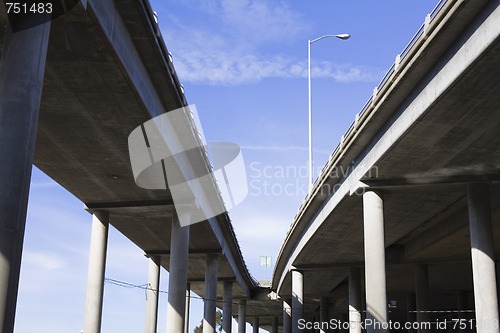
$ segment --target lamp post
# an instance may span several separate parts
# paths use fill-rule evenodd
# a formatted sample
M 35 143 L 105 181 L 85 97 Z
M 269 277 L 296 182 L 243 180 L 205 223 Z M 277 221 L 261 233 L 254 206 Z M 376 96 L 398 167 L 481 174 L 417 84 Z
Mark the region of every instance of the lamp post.
M 313 183 L 313 170 L 312 133 L 312 110 L 311 87 L 311 44 L 325 38 L 334 37 L 338 38 L 342 40 L 346 40 L 350 38 L 350 34 L 338 34 L 336 35 L 324 35 L 312 40 L 308 40 L 308 109 L 309 123 L 308 127 L 309 137 L 309 193 L 312 189 Z

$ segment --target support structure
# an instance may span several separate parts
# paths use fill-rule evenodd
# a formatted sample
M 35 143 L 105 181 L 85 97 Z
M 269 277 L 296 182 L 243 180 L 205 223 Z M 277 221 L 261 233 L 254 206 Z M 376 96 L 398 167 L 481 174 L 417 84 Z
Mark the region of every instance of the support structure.
M 291 333 L 292 331 L 292 311 L 290 303 L 292 302 L 286 301 L 284 299 L 283 304 L 283 332 L 286 333 Z
M 430 322 L 429 309 L 429 293 L 428 270 L 428 266 L 424 264 L 420 264 L 415 267 L 415 277 L 416 299 L 417 322 L 421 323 L 425 323 Z M 427 333 L 431 331 L 425 328 L 425 325 L 420 325 L 420 328 L 418 330 L 419 333 Z
M 259 317 L 254 317 L 252 323 L 252 325 L 253 333 L 259 333 Z
M 167 320 L 166 332 L 171 333 L 184 332 L 186 309 L 186 292 L 188 269 L 189 247 L 189 226 L 181 227 L 179 222 L 180 214 L 189 214 L 189 212 L 181 210 L 174 214 L 172 219 L 171 240 L 170 263 L 169 276 L 168 297 Z M 189 218 L 187 215 L 182 218 Z
M 328 325 L 329 317 L 329 298 L 326 296 L 324 296 L 320 298 L 320 333 L 326 333 L 327 331 L 325 327 Z
M 471 184 L 467 186 L 468 200 L 472 264 L 477 331 L 479 333 L 497 333 L 500 331 L 498 327 L 499 319 L 494 252 L 491 219 L 491 214 L 489 188 L 487 184 Z
M 273 317 L 272 320 L 271 333 L 278 333 L 278 317 Z
M 240 300 L 238 308 L 238 333 L 245 333 L 246 331 L 246 300 Z
M 223 287 L 223 309 L 222 332 L 225 333 L 232 333 L 232 314 L 233 292 L 233 281 L 225 281 Z
M 185 323 L 184 333 L 189 333 L 189 326 L 190 308 L 190 302 L 191 298 L 190 287 L 191 289 L 190 283 L 187 283 L 186 290 L 186 300 L 185 315 L 185 319 L 184 323 Z
M 88 277 L 86 299 L 84 325 L 84 333 L 100 333 L 101 329 L 103 302 L 106 257 L 109 225 L 109 213 L 106 211 L 97 211 L 93 213 L 88 273 Z
M 416 297 L 415 293 L 409 293 L 407 296 L 406 309 L 407 307 L 407 322 L 412 323 L 417 321 L 416 312 Z M 417 329 L 411 328 L 408 331 L 408 333 L 415 333 Z
M 292 279 L 292 333 L 299 333 L 303 331 L 299 327 L 299 320 L 303 318 L 303 313 L 304 297 L 303 293 L 304 283 L 304 276 L 302 271 L 294 270 L 291 271 Z
M 160 273 L 160 269 L 161 257 L 154 255 L 149 257 L 148 287 L 147 291 L 146 318 L 145 333 L 157 333 L 158 310 L 159 290 Z
M 45 67 L 47 49 L 51 24 L 50 21 L 28 29 L 13 32 L 12 28 L 8 22 L 3 45 L 0 66 L 0 216 L 0 250 L 2 257 L 0 264 L 0 328 L 3 333 L 13 333 L 15 317 L 20 271 L 29 191 L 36 134 Z M 30 19 L 31 15 L 17 15 L 19 25 Z
M 218 261 L 218 254 L 207 254 L 206 260 L 205 281 L 204 311 L 203 328 L 203 333 L 215 333 L 216 323 L 216 312 L 217 290 Z
M 362 311 L 361 306 L 361 271 L 359 267 L 351 267 L 349 271 L 349 320 L 350 324 L 349 331 L 351 333 L 361 333 L 361 319 L 362 321 L 361 313 Z
M 363 196 L 364 232 L 365 256 L 366 316 L 368 322 L 377 322 L 385 325 L 388 321 L 386 287 L 385 252 L 384 227 L 383 201 L 381 192 L 375 191 L 366 191 Z M 388 332 L 383 326 L 367 325 L 367 332 Z

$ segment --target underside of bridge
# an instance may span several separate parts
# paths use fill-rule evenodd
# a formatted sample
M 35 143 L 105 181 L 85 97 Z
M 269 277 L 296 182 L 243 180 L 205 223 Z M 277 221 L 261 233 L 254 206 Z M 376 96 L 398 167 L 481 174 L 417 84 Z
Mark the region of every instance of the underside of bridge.
M 171 57 L 165 46 L 148 1 L 109 1 L 81 1 L 63 16 L 51 20 L 48 44 L 33 163 L 82 202 L 90 213 L 106 211 L 109 215 L 109 223 L 145 252 L 145 256 L 159 258 L 161 267 L 170 271 L 171 237 L 172 223 L 176 210 L 169 190 L 145 190 L 136 185 L 130 164 L 128 136 L 137 127 L 154 117 L 187 105 L 182 88 L 177 78 Z M 259 316 L 261 325 L 271 325 L 272 317 L 281 316 L 281 306 L 276 302 L 263 307 L 270 289 L 260 287 L 247 270 L 228 215 L 224 213 L 205 221 L 190 226 L 187 282 L 192 292 L 204 298 L 207 256 L 215 256 L 218 262 L 216 300 L 222 309 L 224 282 L 232 282 L 232 306 L 234 316 L 238 313 L 239 299 L 248 301 L 247 317 Z M 4 6 L 0 6 L 0 52 L 8 42 L 4 37 L 8 21 Z M 192 166 L 209 167 L 207 156 L 191 154 L 187 163 Z
M 366 224 L 371 222 L 364 212 L 364 193 L 375 190 L 382 197 L 388 316 L 393 321 L 408 321 L 415 312 L 415 295 L 422 280 L 428 281 L 428 296 L 425 308 L 431 320 L 448 320 L 460 318 L 459 311 L 469 311 L 465 318 L 473 319 L 475 310 L 473 274 L 470 219 L 471 197 L 467 190 L 470 184 L 487 184 L 490 197 L 483 197 L 490 205 L 494 254 L 488 256 L 500 258 L 500 141 L 498 129 L 500 125 L 500 40 L 496 31 L 485 44 L 490 25 L 499 25 L 498 1 L 463 3 L 461 8 L 450 12 L 444 22 L 426 37 L 426 41 L 404 72 L 390 82 L 388 91 L 368 114 L 362 117 L 345 149 L 340 149 L 336 163 L 331 163 L 324 177 L 317 182 L 315 195 L 308 197 L 287 236 L 274 276 L 273 285 L 283 299 L 291 299 L 292 271 L 297 270 L 303 274 L 304 318 L 319 320 L 321 298 L 328 298 L 329 317 L 348 321 L 349 305 L 349 275 L 353 268 L 360 268 L 361 286 L 365 286 L 370 276 L 365 270 L 369 254 L 365 253 L 365 242 L 372 237 Z M 478 56 L 461 68 L 457 64 L 467 62 L 465 52 L 480 49 Z M 349 171 L 345 179 L 338 179 L 339 170 Z M 343 195 L 342 188 L 351 188 Z M 363 124 L 363 117 L 371 121 Z

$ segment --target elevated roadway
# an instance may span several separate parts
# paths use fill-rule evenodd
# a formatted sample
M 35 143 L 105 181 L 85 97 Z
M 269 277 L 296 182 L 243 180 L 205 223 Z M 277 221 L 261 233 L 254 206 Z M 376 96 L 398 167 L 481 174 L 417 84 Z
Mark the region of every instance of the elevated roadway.
M 478 332 L 498 332 L 498 328 L 485 328 L 485 322 L 498 320 L 495 269 L 495 259 L 500 253 L 500 175 L 500 161 L 498 129 L 500 125 L 500 37 L 500 1 L 441 1 L 384 78 L 332 155 L 297 214 L 282 246 L 274 273 L 272 286 L 283 300 L 292 303 L 294 333 L 298 319 L 321 321 L 333 318 L 345 321 L 359 321 L 360 316 L 385 321 L 421 321 L 428 320 L 477 319 Z M 469 310 L 468 317 L 459 317 L 464 310 Z

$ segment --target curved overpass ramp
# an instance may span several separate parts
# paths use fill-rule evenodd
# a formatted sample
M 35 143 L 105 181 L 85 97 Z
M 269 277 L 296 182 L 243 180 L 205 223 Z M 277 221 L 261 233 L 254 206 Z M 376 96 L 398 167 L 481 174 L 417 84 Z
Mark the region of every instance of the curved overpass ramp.
M 486 328 L 486 322 L 498 320 L 495 269 L 495 257 L 500 253 L 500 189 L 499 184 L 500 159 L 498 130 L 500 123 L 500 1 L 441 1 L 380 84 L 335 151 L 300 208 L 282 246 L 273 277 L 273 288 L 286 303 L 292 305 L 292 331 L 296 332 L 299 319 L 322 321 L 332 319 L 358 321 L 362 318 L 384 321 L 410 322 L 477 319 L 478 332 L 499 332 L 493 328 Z

